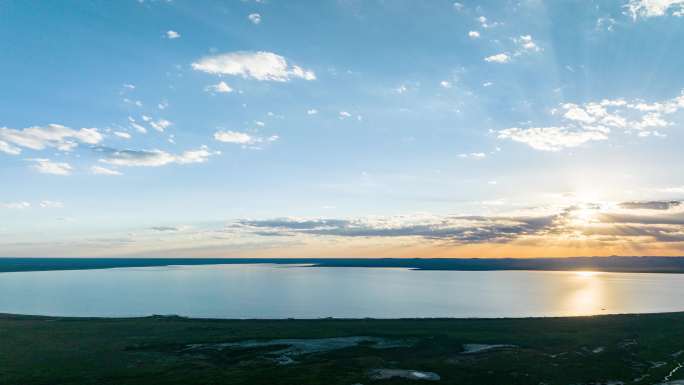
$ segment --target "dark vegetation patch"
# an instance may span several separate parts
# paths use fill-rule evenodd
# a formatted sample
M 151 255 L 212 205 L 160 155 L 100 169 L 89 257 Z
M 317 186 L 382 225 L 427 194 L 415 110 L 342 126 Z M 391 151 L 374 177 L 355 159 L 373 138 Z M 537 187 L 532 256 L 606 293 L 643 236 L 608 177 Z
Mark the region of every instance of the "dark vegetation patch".
M 515 319 L 291 320 L 207 320 L 176 317 L 154 317 L 127 319 L 94 319 L 16 316 L 0 316 L 0 385 L 61 384 L 291 384 L 296 385 L 415 384 L 417 380 L 400 376 L 374 380 L 368 376 L 375 369 L 412 370 L 439 375 L 439 384 L 580 384 L 620 382 L 627 384 L 651 384 L 661 382 L 684 358 L 684 313 L 568 318 Z M 350 345 L 286 354 L 293 345 L 291 340 L 325 344 L 329 340 L 356 338 L 362 336 L 370 338 Z M 508 345 L 469 354 L 464 354 L 464 346 L 469 344 Z M 378 341 L 411 341 L 378 348 Z M 684 380 L 684 371 L 675 371 L 670 380 Z M 294 362 L 278 361 L 283 354 Z M 221 344 L 228 344 L 225 349 L 210 348 Z M 244 344 L 249 341 L 268 342 Z

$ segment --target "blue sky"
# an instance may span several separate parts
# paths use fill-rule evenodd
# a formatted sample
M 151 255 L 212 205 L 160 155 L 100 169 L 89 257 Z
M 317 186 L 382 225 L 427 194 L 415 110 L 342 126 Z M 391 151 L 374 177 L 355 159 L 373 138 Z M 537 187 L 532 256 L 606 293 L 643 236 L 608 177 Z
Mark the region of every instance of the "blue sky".
M 681 172 L 684 114 L 684 53 L 679 45 L 684 37 L 684 0 L 552 1 L 282 1 L 274 0 L 192 1 L 131 1 L 0 2 L 0 138 L 0 256 L 399 256 L 506 256 L 646 254 L 674 255 L 684 253 L 684 176 Z

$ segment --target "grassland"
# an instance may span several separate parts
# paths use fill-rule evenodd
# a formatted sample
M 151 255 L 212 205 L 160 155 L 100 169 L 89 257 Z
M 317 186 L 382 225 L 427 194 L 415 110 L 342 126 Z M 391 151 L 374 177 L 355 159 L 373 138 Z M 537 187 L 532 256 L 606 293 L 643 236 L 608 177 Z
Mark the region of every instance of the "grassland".
M 0 315 L 0 385 L 56 384 L 289 384 L 296 385 L 319 384 L 333 385 L 374 384 L 650 384 L 684 379 L 684 371 L 675 370 L 684 359 L 684 313 L 605 316 L 572 318 L 513 319 L 295 320 L 210 320 L 161 317 L 114 319 L 61 318 Z M 375 369 L 407 369 L 436 373 L 441 379 L 433 382 L 396 377 L 375 380 L 370 377 Z M 496 344 L 513 345 L 466 354 L 463 347 L 467 344 Z M 279 339 L 298 339 L 299 345 L 314 338 L 317 349 L 295 351 L 290 342 Z M 328 338 L 339 338 L 330 345 Z M 342 337 L 365 337 L 350 340 Z

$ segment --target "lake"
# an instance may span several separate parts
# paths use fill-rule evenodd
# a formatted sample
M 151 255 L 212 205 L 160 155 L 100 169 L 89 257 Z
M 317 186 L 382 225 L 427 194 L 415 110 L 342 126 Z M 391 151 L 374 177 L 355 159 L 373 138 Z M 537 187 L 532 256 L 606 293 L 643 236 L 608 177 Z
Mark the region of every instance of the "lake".
M 423 271 L 398 268 L 354 268 L 256 264 L 227 265 L 178 266 L 84 270 L 0 273 L 0 313 L 70 316 L 120 317 L 171 314 L 193 317 L 226 318 L 317 318 L 328 317 L 351 318 L 456 317 L 499 317 L 566 316 L 601 314 L 684 311 L 684 275 L 674 274 L 575 272 L 527 271 Z

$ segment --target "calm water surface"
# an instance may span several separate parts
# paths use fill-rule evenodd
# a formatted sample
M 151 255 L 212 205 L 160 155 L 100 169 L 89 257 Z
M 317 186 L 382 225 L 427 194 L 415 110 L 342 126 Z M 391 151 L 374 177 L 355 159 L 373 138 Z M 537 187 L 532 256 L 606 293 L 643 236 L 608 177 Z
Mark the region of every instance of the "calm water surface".
M 0 313 L 10 313 L 73 316 L 103 316 L 112 317 L 172 314 L 195 317 L 230 318 L 280 318 L 363 317 L 386 318 L 409 317 L 504 317 L 549 316 L 660 312 L 684 310 L 684 275 L 670 274 L 596 273 L 507 271 L 470 272 L 456 271 L 417 271 L 395 268 L 317 268 L 259 264 L 247 265 L 183 266 L 94 270 L 0 273 Z

